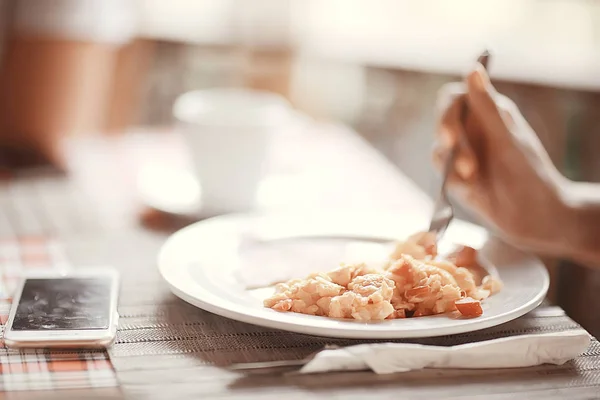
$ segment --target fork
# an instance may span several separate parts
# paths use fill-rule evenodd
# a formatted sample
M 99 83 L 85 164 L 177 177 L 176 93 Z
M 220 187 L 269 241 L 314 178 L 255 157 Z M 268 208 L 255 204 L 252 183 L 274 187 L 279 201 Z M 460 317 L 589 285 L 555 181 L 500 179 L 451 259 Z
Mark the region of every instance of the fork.
M 310 361 L 315 358 L 317 354 L 324 350 L 333 350 L 341 348 L 336 345 L 327 344 L 322 348 L 310 354 L 302 359 L 298 359 L 275 361 L 240 363 L 232 364 L 226 367 L 232 371 L 243 371 L 245 372 L 262 371 L 281 368 L 297 367 L 301 367 L 305 365 Z
M 447 195 L 447 183 L 449 175 L 453 167 L 458 150 L 458 146 L 454 146 L 451 151 L 443 167 L 440 193 L 435 205 L 433 214 L 430 223 L 428 232 L 434 233 L 436 237 L 436 242 L 439 242 L 454 217 L 454 209 Z M 478 61 L 486 70 L 490 55 L 486 49 L 479 57 Z M 465 124 L 468 113 L 467 101 L 463 101 L 461 115 L 462 127 Z M 464 135 L 459 138 L 465 140 Z

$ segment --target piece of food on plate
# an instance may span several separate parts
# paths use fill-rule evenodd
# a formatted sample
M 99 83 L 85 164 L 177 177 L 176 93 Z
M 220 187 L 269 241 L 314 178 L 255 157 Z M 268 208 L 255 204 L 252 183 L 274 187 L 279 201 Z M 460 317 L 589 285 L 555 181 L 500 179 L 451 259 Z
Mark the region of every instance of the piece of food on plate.
M 395 249 L 390 255 L 390 260 L 397 260 L 403 255 L 409 255 L 418 260 L 432 259 L 437 256 L 437 246 L 435 233 L 429 232 L 419 232 L 412 235 L 405 240 L 397 243 Z
M 460 267 L 472 268 L 473 267 L 478 267 L 479 265 L 477 258 L 477 252 L 474 248 L 467 246 L 460 246 L 454 251 L 446 256 L 445 258 Z
M 295 279 L 285 283 L 276 285 L 275 294 L 264 301 L 264 306 L 280 311 L 291 311 L 306 314 L 324 316 L 335 318 L 352 318 L 358 320 L 383 320 L 394 312 L 394 308 L 390 302 L 394 292 L 394 282 L 379 271 L 370 268 L 363 264 L 342 266 L 328 273 L 312 275 L 305 279 Z
M 305 279 L 295 279 L 276 285 L 274 295 L 264 301 L 264 306 L 279 311 L 288 311 L 325 317 L 353 319 L 361 321 L 374 321 L 441 314 L 456 311 L 465 317 L 476 317 L 482 315 L 483 311 L 481 301 L 502 289 L 502 283 L 492 276 L 485 276 L 480 286 L 468 266 L 476 264 L 477 256 L 476 250 L 465 247 L 448 259 L 440 257 L 437 251 L 435 237 L 428 233 L 417 233 L 397 245 L 390 257 L 390 261 L 384 269 L 378 269 L 362 264 L 343 265 L 336 269 L 326 273 L 313 274 Z

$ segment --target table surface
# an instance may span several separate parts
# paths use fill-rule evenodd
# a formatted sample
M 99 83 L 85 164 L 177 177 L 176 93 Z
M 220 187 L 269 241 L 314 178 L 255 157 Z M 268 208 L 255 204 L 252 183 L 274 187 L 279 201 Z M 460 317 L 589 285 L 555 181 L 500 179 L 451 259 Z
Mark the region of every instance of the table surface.
M 515 370 L 428 370 L 384 376 L 361 372 L 303 376 L 299 375 L 246 376 L 220 367 L 233 362 L 301 358 L 328 343 L 347 345 L 361 342 L 349 340 L 332 340 L 272 330 L 232 321 L 192 307 L 172 295 L 158 273 L 154 257 L 169 233 L 146 229 L 139 224 L 140 202 L 135 197 L 135 177 L 142 165 L 185 162 L 177 135 L 139 130 L 121 138 L 86 138 L 73 141 L 69 152 L 72 171 L 68 178 L 41 172 L 21 174 L 0 183 L 0 239 L 42 236 L 55 239 L 64 249 L 68 261 L 72 266 L 113 265 L 122 273 L 122 288 L 119 302 L 120 324 L 116 342 L 108 352 L 118 380 L 118 391 L 84 388 L 56 392 L 40 391 L 7 392 L 8 398 L 139 398 L 143 399 L 252 398 L 302 398 L 308 395 L 315 399 L 360 398 L 375 394 L 380 398 L 449 398 L 496 399 L 514 397 L 534 399 L 583 399 L 598 398 L 600 391 L 600 347 L 597 341 L 580 358 L 562 366 L 544 366 Z M 404 210 L 429 213 L 432 203 L 418 188 L 353 132 L 340 126 L 315 122 L 305 129 L 279 137 L 274 141 L 269 174 L 260 204 L 263 209 L 291 209 L 348 205 L 355 207 Z M 510 323 L 475 333 L 420 340 L 420 343 L 447 345 L 517 334 L 554 331 L 579 328 L 559 307 L 543 306 L 528 315 Z

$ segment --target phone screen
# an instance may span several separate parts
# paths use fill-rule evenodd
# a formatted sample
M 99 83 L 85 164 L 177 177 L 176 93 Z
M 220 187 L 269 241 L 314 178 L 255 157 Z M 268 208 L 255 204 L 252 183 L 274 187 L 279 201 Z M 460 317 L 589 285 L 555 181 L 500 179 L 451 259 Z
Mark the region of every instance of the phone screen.
M 92 278 L 31 279 L 25 281 L 12 326 L 12 330 L 17 331 L 79 330 L 95 330 L 108 329 L 110 317 L 111 285 L 113 280 L 109 277 L 96 277 Z

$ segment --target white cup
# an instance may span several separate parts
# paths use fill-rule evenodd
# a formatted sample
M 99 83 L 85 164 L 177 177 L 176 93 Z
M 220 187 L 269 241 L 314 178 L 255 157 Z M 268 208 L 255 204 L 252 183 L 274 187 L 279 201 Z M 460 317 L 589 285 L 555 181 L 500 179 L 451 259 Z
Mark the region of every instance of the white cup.
M 264 175 L 270 137 L 289 124 L 293 113 L 289 104 L 284 98 L 272 93 L 240 89 L 210 89 L 189 92 L 182 95 L 175 102 L 173 112 L 190 151 L 193 161 L 194 173 L 200 184 L 201 190 L 200 212 L 202 216 L 211 216 L 227 213 L 248 211 L 255 207 L 258 186 Z

